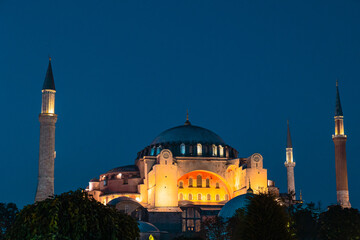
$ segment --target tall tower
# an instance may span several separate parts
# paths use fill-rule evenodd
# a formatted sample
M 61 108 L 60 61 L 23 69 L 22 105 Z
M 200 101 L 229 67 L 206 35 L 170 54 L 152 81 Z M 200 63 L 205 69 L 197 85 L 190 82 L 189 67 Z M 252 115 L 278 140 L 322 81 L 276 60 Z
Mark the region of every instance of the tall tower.
M 294 172 L 295 163 L 293 159 L 293 150 L 291 138 L 289 125 L 289 121 L 287 121 L 287 137 L 286 156 L 285 166 L 287 169 L 287 178 L 288 194 L 290 194 L 292 195 L 292 199 L 295 200 L 296 198 Z
M 55 113 L 55 85 L 52 71 L 51 62 L 51 58 L 49 58 L 49 63 L 44 82 L 42 92 L 42 104 L 41 113 L 39 114 L 40 128 L 39 156 L 39 162 L 38 181 L 37 190 L 36 194 L 35 201 L 41 201 L 49 197 L 54 195 L 54 160 L 56 156 L 55 147 L 55 124 L 57 120 L 57 116 Z
M 335 133 L 332 137 L 334 142 L 335 148 L 335 158 L 336 178 L 337 200 L 338 204 L 345 208 L 351 208 L 351 205 L 349 201 L 348 180 L 347 173 L 346 150 L 346 143 L 347 137 L 344 133 L 344 128 L 342 107 L 341 107 L 339 91 L 338 84 L 338 80 L 336 83 L 336 101 L 335 118 L 334 116 L 335 122 Z

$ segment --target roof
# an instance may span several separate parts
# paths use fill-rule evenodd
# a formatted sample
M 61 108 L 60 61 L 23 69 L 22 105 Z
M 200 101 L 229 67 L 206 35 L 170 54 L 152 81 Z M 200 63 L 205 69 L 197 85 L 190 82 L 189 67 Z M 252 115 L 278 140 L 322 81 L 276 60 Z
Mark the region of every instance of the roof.
M 340 96 L 339 92 L 338 81 L 336 83 L 336 101 L 335 116 L 343 116 L 343 113 L 340 100 Z
M 292 143 L 291 136 L 290 132 L 289 121 L 287 121 L 287 146 L 285 147 L 290 148 L 292 148 Z
M 99 182 L 99 179 L 95 178 L 94 178 L 89 181 L 91 182 Z
M 224 219 L 233 217 L 237 209 L 242 208 L 246 208 L 246 207 L 249 202 L 249 197 L 253 196 L 253 194 L 248 193 L 246 194 L 240 195 L 232 199 L 225 204 L 219 213 L 219 217 L 225 218 Z
M 173 127 L 167 130 L 166 130 L 160 134 L 152 141 L 151 145 L 166 143 L 207 143 L 221 145 L 226 145 L 222 138 L 215 133 L 207 129 L 189 124 Z
M 141 233 L 145 233 L 160 232 L 160 230 L 154 225 L 148 222 L 138 221 L 138 226 Z
M 107 203 L 107 205 L 114 206 L 116 206 L 118 203 L 127 201 L 128 202 L 132 202 L 140 206 L 141 206 L 141 204 L 135 200 L 131 198 L 127 197 L 126 197 L 122 196 L 124 197 L 119 197 L 114 199 Z
M 112 169 L 105 173 L 123 172 L 138 172 L 139 170 L 137 166 L 135 165 L 126 165 L 128 166 L 123 166 Z
M 45 78 L 43 85 L 43 90 L 47 89 L 48 90 L 56 90 L 55 87 L 54 79 L 52 71 L 51 62 L 51 58 L 49 58 L 49 63 Z

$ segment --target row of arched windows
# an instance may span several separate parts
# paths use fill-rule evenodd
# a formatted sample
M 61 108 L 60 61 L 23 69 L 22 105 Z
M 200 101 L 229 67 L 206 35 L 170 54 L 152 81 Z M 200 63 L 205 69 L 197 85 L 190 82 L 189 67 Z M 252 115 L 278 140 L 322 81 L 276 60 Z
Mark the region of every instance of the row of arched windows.
M 198 175 L 196 179 L 196 187 L 200 188 L 203 187 L 203 184 L 201 175 Z M 189 183 L 188 187 L 194 187 L 193 182 L 193 178 L 189 178 Z M 209 188 L 210 186 L 210 179 L 208 178 L 206 178 L 206 187 Z M 180 181 L 179 184 L 179 188 L 183 188 L 184 186 L 184 185 L 183 181 Z M 220 186 L 220 185 L 217 181 L 216 183 L 216 188 L 219 188 Z
M 211 201 L 212 199 L 211 194 L 207 194 L 206 196 L 206 200 L 205 198 L 204 200 L 202 194 L 197 194 L 196 199 L 193 199 L 193 194 L 189 193 L 188 196 L 188 200 L 191 201 L 196 200 L 200 201 L 202 200 Z M 184 194 L 182 193 L 180 193 L 179 196 L 179 200 L 181 201 L 185 200 L 184 198 Z M 220 201 L 220 196 L 221 195 L 217 194 L 215 196 L 215 201 Z M 229 199 L 229 198 L 228 194 L 225 194 L 224 199 L 226 201 L 230 200 Z
M 221 145 L 217 146 L 214 144 L 211 145 L 212 151 L 211 150 L 212 156 L 217 156 L 218 154 L 218 149 L 219 151 L 220 158 L 224 156 L 224 147 Z M 198 156 L 201 156 L 203 153 L 203 148 L 202 144 L 198 143 L 197 145 L 196 143 L 196 152 Z M 183 142 L 180 146 L 180 153 L 183 155 L 187 154 L 186 151 L 186 146 Z M 188 149 L 188 153 L 192 154 L 193 152 L 193 147 L 191 144 Z M 209 152 L 208 151 L 208 146 L 205 145 L 204 148 L 205 153 Z

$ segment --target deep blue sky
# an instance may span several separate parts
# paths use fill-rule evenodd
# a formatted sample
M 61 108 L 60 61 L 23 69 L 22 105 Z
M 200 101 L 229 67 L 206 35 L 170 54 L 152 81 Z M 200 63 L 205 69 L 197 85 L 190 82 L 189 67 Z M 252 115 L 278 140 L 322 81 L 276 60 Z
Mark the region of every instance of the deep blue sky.
M 0 202 L 14 202 L 21 207 L 33 202 L 37 183 L 39 126 L 38 117 L 41 105 L 41 90 L 48 63 L 48 54 L 52 56 L 53 71 L 56 85 L 56 112 L 58 116 L 56 135 L 55 187 L 57 193 L 86 187 L 89 180 L 112 168 L 133 163 L 137 153 L 163 130 L 183 123 L 188 108 L 192 124 L 208 128 L 219 134 L 227 143 L 238 150 L 240 157 L 247 157 L 256 152 L 263 154 L 264 165 L 268 170 L 268 178 L 274 180 L 282 192 L 286 191 L 285 147 L 286 139 L 286 119 L 290 120 L 296 165 L 295 172 L 297 193 L 301 188 L 306 201 L 322 202 L 323 206 L 336 202 L 334 148 L 331 136 L 334 130 L 335 82 L 339 77 L 341 99 L 345 117 L 345 130 L 348 136 L 347 151 L 350 197 L 353 207 L 360 208 L 360 193 L 357 189 L 360 183 L 358 153 L 360 142 L 360 97 L 358 93 L 360 86 L 360 2 L 355 0 L 343 1 L 136 1 L 19 1 L 1 0 L 0 5 L 0 101 L 2 110 L 0 143 L 2 188 Z

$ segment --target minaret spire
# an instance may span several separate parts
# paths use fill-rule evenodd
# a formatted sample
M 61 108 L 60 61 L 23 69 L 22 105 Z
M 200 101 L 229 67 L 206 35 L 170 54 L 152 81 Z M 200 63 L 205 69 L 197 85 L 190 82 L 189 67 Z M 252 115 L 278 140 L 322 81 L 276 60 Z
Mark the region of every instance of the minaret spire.
M 54 160 L 56 156 L 55 149 L 55 124 L 57 120 L 57 116 L 55 113 L 55 93 L 56 93 L 54 80 L 52 71 L 51 62 L 51 58 L 49 58 L 49 63 L 45 78 L 43 85 L 42 94 L 42 105 L 41 112 L 39 116 L 40 126 L 39 160 L 38 181 L 36 194 L 35 201 L 41 201 L 45 199 L 54 195 Z
M 287 121 L 287 135 L 286 154 L 286 160 L 284 164 L 287 169 L 287 178 L 288 194 L 291 195 L 293 200 L 297 199 L 296 198 L 295 186 L 294 171 L 295 163 L 293 159 L 293 150 L 291 136 L 290 132 L 289 121 Z
M 351 208 L 351 205 L 349 199 L 348 181 L 347 172 L 346 147 L 347 137 L 344 132 L 344 124 L 343 113 L 340 101 L 340 97 L 339 90 L 338 81 L 336 81 L 336 99 L 335 114 L 334 118 L 335 122 L 335 134 L 332 136 L 335 147 L 335 158 L 336 178 L 337 200 L 338 204 L 345 208 Z

